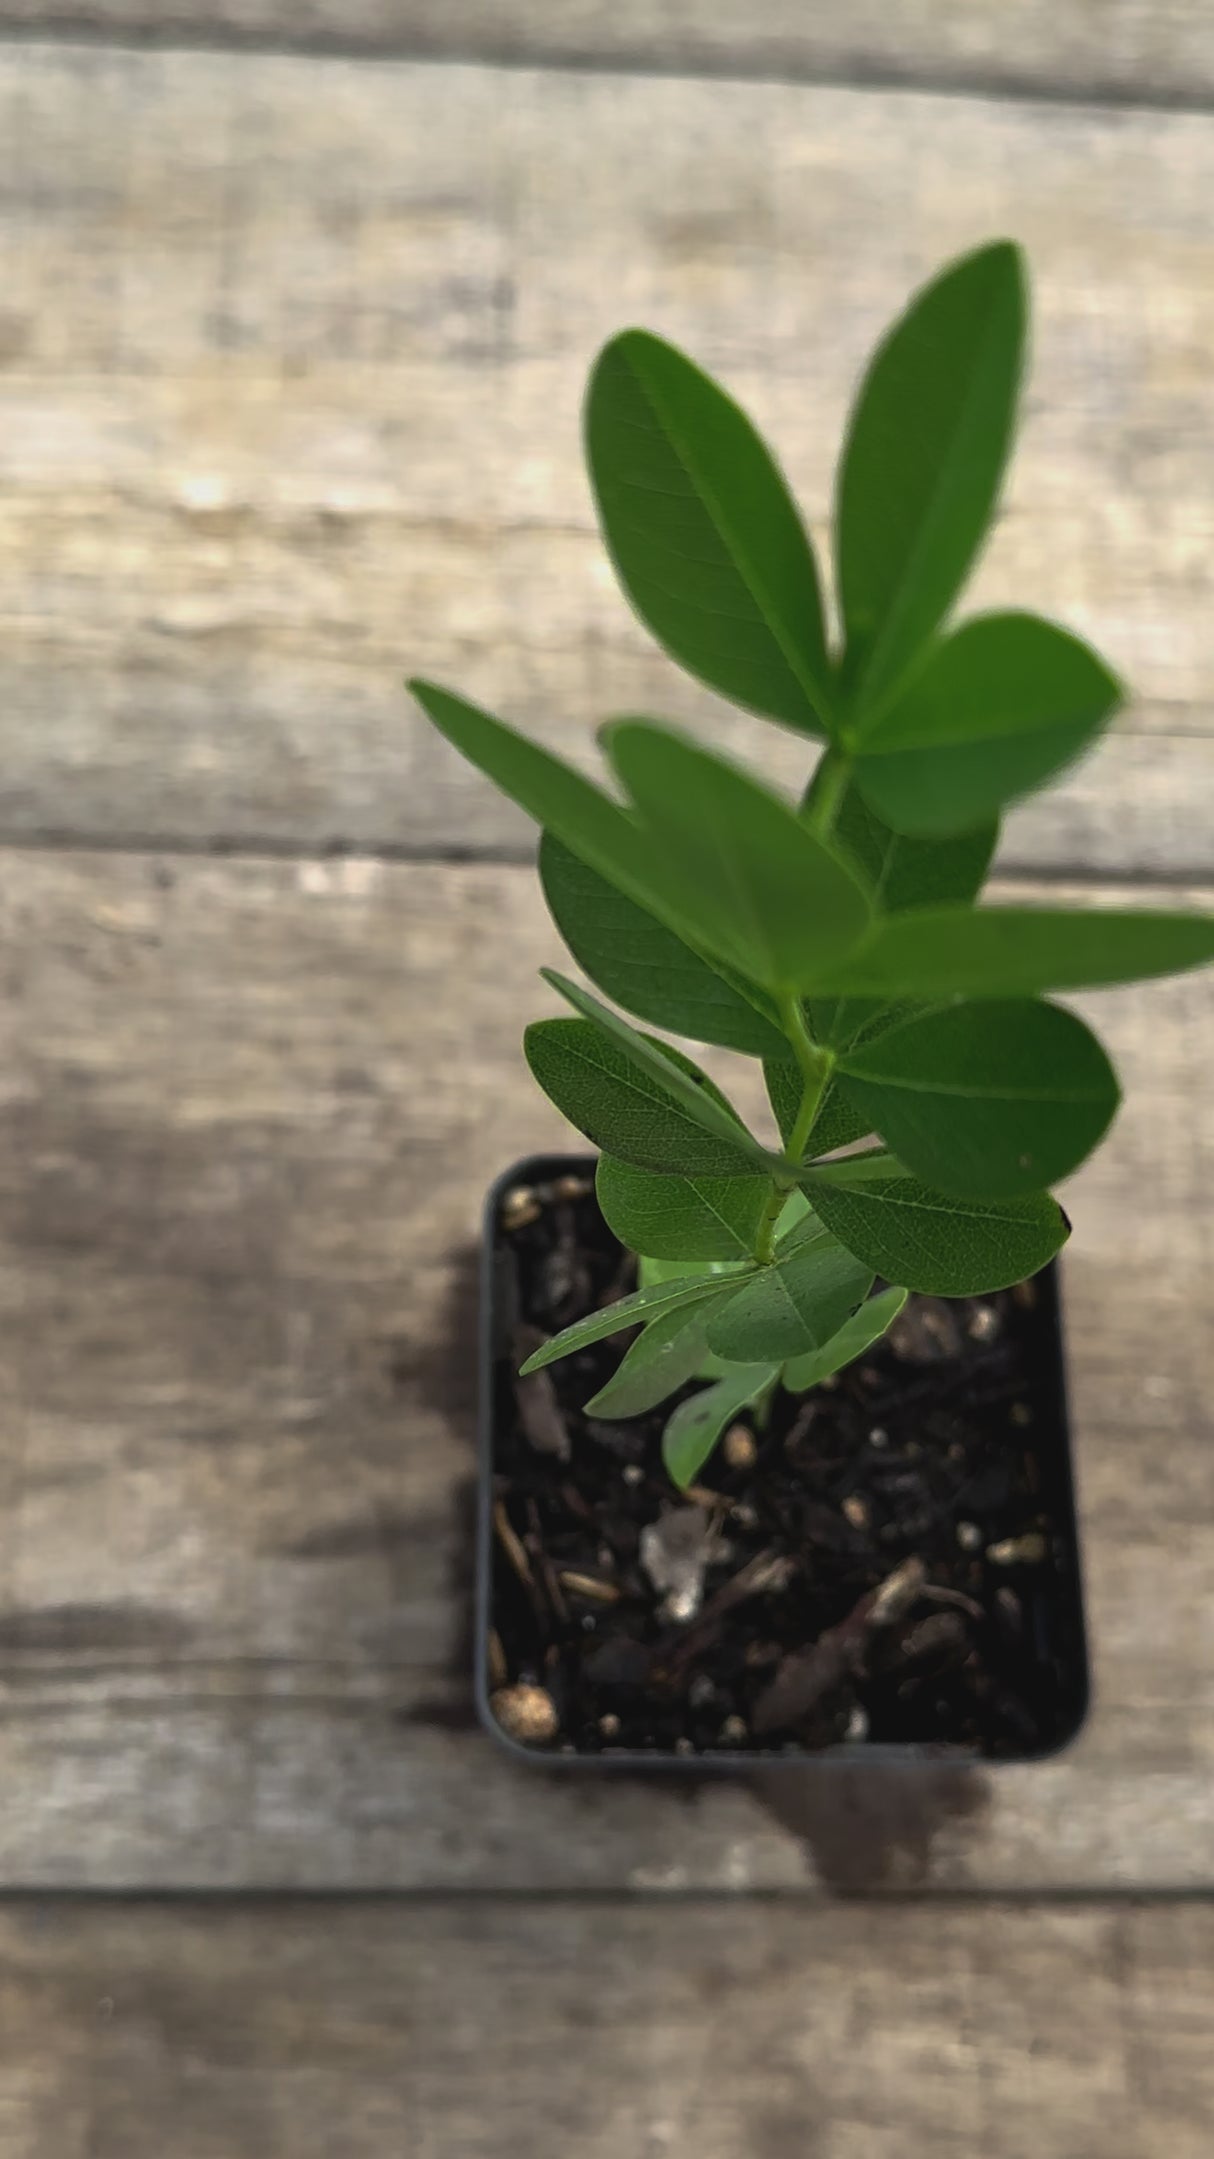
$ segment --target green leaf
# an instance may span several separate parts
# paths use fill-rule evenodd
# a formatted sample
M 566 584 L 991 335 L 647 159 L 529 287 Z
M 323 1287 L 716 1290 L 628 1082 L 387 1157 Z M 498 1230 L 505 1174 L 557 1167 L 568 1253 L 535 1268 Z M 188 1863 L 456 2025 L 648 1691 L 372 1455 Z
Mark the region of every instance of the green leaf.
M 847 1101 L 833 1082 L 826 1089 L 810 1139 L 809 1153 L 815 1156 L 826 1154 L 866 1136 L 873 1128 Z M 785 1146 L 791 1138 L 804 1091 L 804 1078 L 798 1065 L 791 1058 L 764 1060 L 763 1070 L 768 1097 Z
M 824 967 L 818 989 L 886 999 L 1031 996 L 1051 991 L 1112 985 L 1185 971 L 1214 960 L 1214 916 L 1159 910 L 1069 910 L 1027 907 L 969 908 L 917 909 L 879 921 L 863 944 Z
M 655 1317 L 631 1345 L 612 1378 L 584 1406 L 585 1414 L 606 1420 L 617 1420 L 642 1415 L 696 1375 L 706 1356 L 704 1317 L 712 1307 L 713 1297 L 707 1296 L 695 1305 L 673 1307 Z M 723 1284 L 714 1291 L 717 1299 L 728 1292 Z
M 845 950 L 862 936 L 871 916 L 868 902 L 856 878 L 801 822 L 793 810 L 736 767 L 673 731 L 640 721 L 620 721 L 602 731 L 609 757 L 635 804 L 654 853 L 699 895 L 705 942 L 754 980 L 776 993 L 796 987 L 830 957 Z
M 796 1357 L 823 1346 L 866 1295 L 874 1271 L 860 1262 L 818 1223 L 809 1222 L 792 1239 L 773 1263 L 760 1269 L 712 1309 L 707 1326 L 708 1345 L 717 1355 L 739 1362 Z
M 741 1154 L 746 1169 L 769 1173 L 780 1164 L 749 1132 L 718 1087 L 688 1058 L 673 1046 L 640 1033 L 589 993 L 553 969 L 543 968 L 540 975 L 590 1023 L 604 1032 L 643 1078 L 670 1097 L 713 1138 Z M 682 1171 L 694 1165 L 679 1164 L 669 1157 L 657 1162 L 624 1152 L 623 1158 L 647 1167 Z M 740 1174 L 738 1170 L 722 1169 L 720 1175 Z
M 884 1335 L 907 1301 L 908 1291 L 901 1287 L 891 1287 L 866 1301 L 821 1349 L 786 1362 L 781 1379 L 787 1391 L 798 1393 L 818 1385 L 826 1378 L 852 1362 Z
M 889 913 L 975 899 L 985 879 L 999 836 L 999 820 L 990 817 L 967 832 L 926 841 L 894 832 L 865 800 L 853 774 L 842 798 L 833 827 L 833 843 L 844 849 L 860 870 L 878 912 Z
M 712 1277 L 691 1273 L 676 1279 L 654 1283 L 570 1325 L 537 1349 L 519 1368 L 523 1377 L 638 1323 L 650 1321 L 666 1310 L 690 1307 L 716 1295 L 721 1285 Z
M 791 1138 L 804 1094 L 805 1080 L 800 1068 L 790 1054 L 764 1059 L 763 1070 L 766 1091 L 783 1143 L 787 1146 Z
M 722 1104 L 724 1100 L 692 1063 L 664 1046 L 640 1037 L 654 1054 L 652 1066 L 594 1020 L 548 1020 L 532 1023 L 524 1032 L 524 1052 L 535 1079 L 560 1111 L 601 1149 L 642 1167 L 713 1176 L 752 1177 L 757 1160 L 767 1161 L 760 1147 Z
M 680 351 L 645 331 L 629 330 L 614 338 L 601 353 L 591 376 L 585 414 L 586 450 L 605 538 L 621 583 L 638 614 L 667 651 L 699 678 L 737 703 L 808 732 L 819 732 L 832 695 L 819 582 L 810 542 L 773 457 L 739 407 Z
M 659 1260 L 642 1254 L 638 1256 L 638 1284 L 642 1286 L 697 1275 L 741 1278 L 750 1271 L 752 1262 Z M 705 1380 L 712 1380 L 725 1375 L 734 1368 L 705 1349 L 703 1358 L 696 1368 L 696 1376 Z
M 1024 344 L 1026 299 L 1020 250 L 1003 240 L 960 259 L 920 292 L 880 346 L 863 382 L 849 425 L 840 472 L 836 517 L 837 575 L 847 639 L 845 674 L 857 713 L 870 709 L 898 683 L 949 609 L 969 573 L 991 519 L 1011 443 Z
M 717 1277 L 739 1276 L 749 1270 L 749 1263 L 740 1263 L 735 1261 L 663 1259 L 644 1253 L 637 1254 L 639 1284 L 643 1287 L 658 1283 L 686 1279 L 692 1276 Z
M 871 807 L 900 832 L 923 837 L 958 833 L 1050 779 L 1088 747 L 1123 700 L 1121 686 L 1089 647 L 1056 625 L 1030 614 L 1010 612 L 971 620 L 940 644 L 895 700 L 860 733 L 857 781 Z
M 700 898 L 696 889 L 678 881 L 668 866 L 654 856 L 652 844 L 631 815 L 581 773 L 482 710 L 434 684 L 414 678 L 408 686 L 432 722 L 450 743 L 527 813 L 624 894 L 680 934 L 699 942 Z
M 716 1383 L 678 1406 L 666 1424 L 662 1445 L 663 1462 L 672 1480 L 681 1490 L 686 1490 L 695 1480 L 726 1428 L 743 1410 L 757 1402 L 778 1380 L 779 1365 L 765 1363 L 735 1368 Z
M 991 818 L 970 832 L 929 842 L 896 834 L 868 807 L 853 779 L 844 791 L 833 828 L 832 843 L 856 865 L 880 914 L 973 899 L 981 888 L 998 838 L 998 821 Z M 817 998 L 810 999 L 808 1008 L 812 1037 L 823 1046 L 843 1049 L 860 1037 L 908 1016 L 913 1008 L 903 1002 L 892 1006 L 878 999 Z
M 1069 1174 L 1099 1144 L 1120 1099 L 1117 1080 L 1103 1048 L 1080 1019 L 1059 1007 L 1030 1000 L 958 1003 L 926 1013 L 846 1052 L 839 1064 L 839 1087 L 858 1113 L 910 1171 L 942 1191 L 978 1198 L 1003 1198 L 1041 1190 Z
M 609 1227 L 625 1246 L 639 1254 L 682 1261 L 745 1259 L 751 1255 L 771 1188 L 769 1178 L 691 1178 L 653 1173 L 601 1155 L 596 1178 L 598 1203 Z
M 884 1278 L 941 1297 L 981 1294 L 1014 1284 L 1043 1267 L 1070 1235 L 1066 1217 L 1047 1194 L 988 1203 L 939 1193 L 902 1170 L 885 1155 L 822 1166 L 803 1173 L 802 1186 L 822 1221 L 863 1263 Z
M 549 831 L 540 842 L 539 867 L 545 895 L 556 925 L 577 962 L 602 991 L 640 1019 L 693 1038 L 756 1055 L 776 1053 L 784 1040 L 775 1026 L 676 934 L 579 858 Z

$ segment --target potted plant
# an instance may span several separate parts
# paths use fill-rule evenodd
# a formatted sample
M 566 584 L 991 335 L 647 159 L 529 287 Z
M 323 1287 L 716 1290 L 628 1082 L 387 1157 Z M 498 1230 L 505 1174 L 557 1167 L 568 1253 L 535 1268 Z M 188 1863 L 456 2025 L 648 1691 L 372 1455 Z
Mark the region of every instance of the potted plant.
M 946 267 L 892 327 L 864 376 L 847 428 L 834 505 L 834 634 L 809 539 L 773 457 L 738 406 L 684 355 L 648 332 L 626 330 L 597 359 L 585 409 L 588 459 L 605 538 L 627 596 L 667 652 L 714 690 L 802 735 L 813 766 L 800 804 L 669 726 L 624 718 L 602 730 L 610 791 L 446 690 L 412 685 L 433 724 L 542 827 L 539 868 L 553 920 L 596 993 L 545 969 L 572 1013 L 527 1027 L 525 1055 L 542 1088 L 600 1154 L 517 1164 L 490 1196 L 480 1684 L 487 1721 L 512 1744 L 573 1760 L 737 1762 L 887 1747 L 1025 1759 L 1051 1752 L 1079 1728 L 1086 1669 L 1054 1262 L 1070 1227 L 1052 1192 L 1104 1136 L 1119 1101 L 1115 1072 L 1094 1033 L 1054 995 L 1186 969 L 1214 957 L 1214 921 L 1193 914 L 978 905 L 1004 805 L 1051 780 L 1101 733 L 1123 697 L 1109 668 L 1067 629 L 1026 611 L 947 621 L 992 520 L 1013 435 L 1026 325 L 1020 253 L 1001 241 Z M 650 1028 L 761 1060 L 775 1128 L 758 1136 L 690 1056 Z

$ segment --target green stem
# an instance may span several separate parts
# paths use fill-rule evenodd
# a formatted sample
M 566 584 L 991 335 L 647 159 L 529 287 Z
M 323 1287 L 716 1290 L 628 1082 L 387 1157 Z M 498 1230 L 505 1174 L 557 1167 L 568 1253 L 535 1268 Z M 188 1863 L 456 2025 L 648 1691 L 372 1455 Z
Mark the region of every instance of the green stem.
M 821 841 L 829 842 L 850 779 L 851 763 L 846 753 L 833 744 L 825 753 L 816 769 L 806 795 L 803 809 L 804 821 Z
M 834 1067 L 834 1053 L 816 1046 L 810 1034 L 799 998 L 792 992 L 780 999 L 780 1017 L 805 1082 L 800 1106 L 785 1151 L 792 1162 L 801 1162 Z M 775 1229 L 784 1205 L 797 1180 L 791 1169 L 787 1175 L 773 1177 L 772 1187 L 756 1237 L 754 1257 L 761 1264 L 769 1264 L 774 1257 Z

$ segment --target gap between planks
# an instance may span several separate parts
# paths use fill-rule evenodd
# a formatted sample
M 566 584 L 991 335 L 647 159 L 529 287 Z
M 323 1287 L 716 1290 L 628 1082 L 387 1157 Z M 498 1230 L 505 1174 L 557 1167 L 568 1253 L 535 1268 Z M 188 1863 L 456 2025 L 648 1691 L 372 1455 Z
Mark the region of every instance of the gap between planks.
M 854 9 L 837 4 L 815 9 L 813 19 L 770 32 L 763 17 L 780 9 L 737 9 L 736 27 L 715 38 L 694 20 L 673 27 L 658 8 L 622 9 L 612 0 L 591 11 L 580 36 L 532 0 L 492 0 L 462 11 L 445 0 L 419 9 L 405 0 L 365 9 L 332 0 L 309 29 L 299 29 L 297 11 L 286 5 L 196 4 L 156 9 L 103 0 L 94 8 L 57 7 L 52 0 L 34 0 L 26 7 L 9 5 L 0 16 L 0 47 L 38 45 L 134 52 L 170 52 L 445 66 L 461 64 L 515 71 L 699 82 L 739 82 L 892 93 L 915 92 L 1001 103 L 1202 115 L 1214 110 L 1214 37 L 1201 41 L 1201 10 L 1194 4 L 1180 9 L 1189 36 L 1171 57 L 1161 42 L 1147 52 L 1113 51 L 1098 22 L 1073 53 L 1048 38 L 1052 12 L 1042 2 L 1026 10 L 1039 33 L 986 47 L 980 59 L 960 51 L 956 15 L 923 40 L 916 24 L 906 39 L 873 9 L 857 26 Z M 1132 28 L 1164 12 L 1155 0 L 1139 0 L 1125 10 Z

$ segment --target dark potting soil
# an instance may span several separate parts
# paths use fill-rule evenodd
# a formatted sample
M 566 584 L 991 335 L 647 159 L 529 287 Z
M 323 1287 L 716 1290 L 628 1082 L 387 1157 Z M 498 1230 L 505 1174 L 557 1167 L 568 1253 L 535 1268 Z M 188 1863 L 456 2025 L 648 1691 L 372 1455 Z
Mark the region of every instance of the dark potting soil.
M 675 1491 L 661 1465 L 661 1431 L 675 1399 L 627 1423 L 587 1419 L 581 1407 L 609 1377 L 635 1333 L 630 1329 L 522 1381 L 516 1366 L 541 1339 L 635 1288 L 636 1263 L 606 1228 L 594 1198 L 592 1162 L 546 1163 L 501 1199 L 494 1245 L 495 1322 L 492 1583 L 487 1668 L 495 1714 L 510 1733 L 558 1754 L 791 1755 L 847 1743 L 908 1745 L 1003 1760 L 1043 1756 L 1070 1738 L 1084 1715 L 1086 1669 L 1052 1277 L 978 1299 L 912 1298 L 887 1338 L 808 1396 L 777 1392 L 765 1426 L 741 1417 L 688 1498 Z M 655 1542 L 705 1559 L 695 1612 L 651 1579 Z

